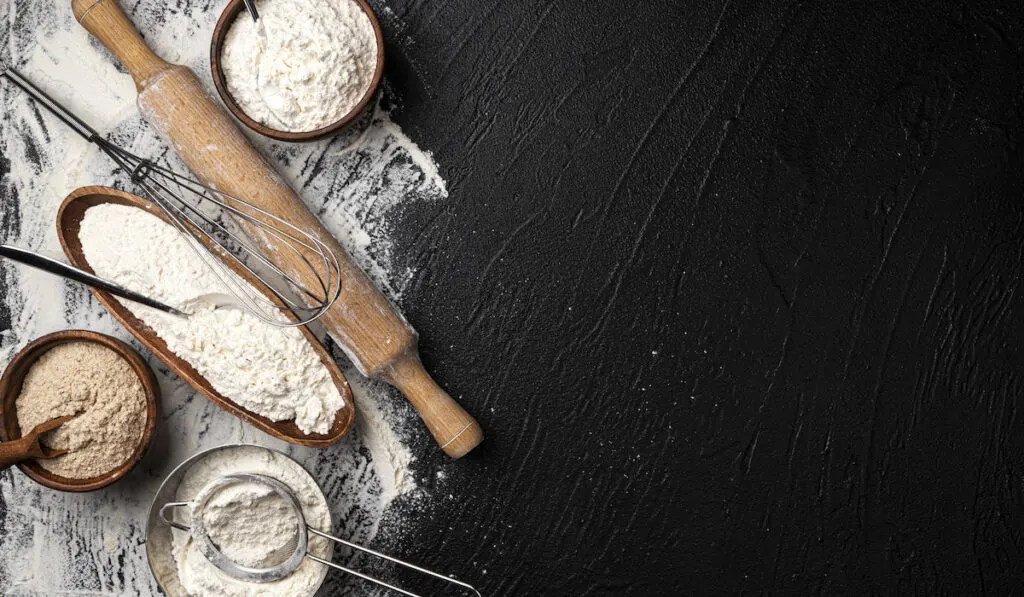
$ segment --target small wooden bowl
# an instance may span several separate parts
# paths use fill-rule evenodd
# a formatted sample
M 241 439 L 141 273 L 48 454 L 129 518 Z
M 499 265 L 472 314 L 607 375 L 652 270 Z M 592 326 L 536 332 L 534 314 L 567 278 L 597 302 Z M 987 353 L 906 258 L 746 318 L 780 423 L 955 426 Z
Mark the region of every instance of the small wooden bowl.
M 329 372 L 345 403 L 337 413 L 331 429 L 326 434 L 306 434 L 299 429 L 294 420 L 276 421 L 246 409 L 221 394 L 188 362 L 170 350 L 165 341 L 142 320 L 138 318 L 116 298 L 104 291 L 90 288 L 91 292 L 106 309 L 145 346 L 175 373 L 208 399 L 230 413 L 274 437 L 294 444 L 308 447 L 325 448 L 338 442 L 351 430 L 355 416 L 354 401 L 347 381 L 337 364 L 323 345 L 305 325 L 296 328 L 304 335 Z M 66 197 L 58 212 L 57 221 L 58 237 L 70 264 L 94 274 L 84 254 L 79 237 L 80 224 L 87 210 L 94 205 L 110 203 L 139 208 L 168 221 L 157 206 L 144 198 L 108 187 L 92 186 L 78 188 Z M 270 299 L 282 305 L 271 290 L 234 262 L 224 261 L 226 265 Z M 295 320 L 295 315 L 284 312 L 285 317 Z M 208 248 L 216 250 L 211 241 L 206 243 Z
M 145 390 L 146 396 L 147 417 L 141 440 L 130 458 L 117 468 L 101 476 L 84 479 L 75 479 L 59 476 L 46 470 L 35 460 L 17 464 L 23 473 L 41 485 L 66 492 L 88 492 L 108 486 L 125 476 L 141 459 L 150 445 L 156 424 L 158 411 L 159 387 L 151 369 L 136 351 L 124 342 L 109 336 L 85 330 L 68 330 L 53 333 L 37 339 L 20 351 L 10 363 L 0 379 L 0 405 L 2 421 L 0 425 L 0 440 L 9 441 L 22 437 L 17 418 L 16 402 L 26 375 L 34 363 L 44 354 L 57 345 L 74 342 L 93 342 L 111 349 L 127 361 L 138 376 Z
M 351 123 L 361 115 L 376 94 L 381 81 L 384 65 L 384 43 L 382 31 L 378 19 L 366 0 L 354 0 L 368 17 L 374 30 L 377 47 L 377 55 L 376 68 L 369 87 L 359 102 L 345 115 L 337 121 L 324 127 L 310 131 L 300 132 L 282 131 L 268 127 L 245 114 L 230 94 L 221 63 L 221 53 L 226 36 L 235 20 L 245 9 L 243 0 L 231 0 L 223 11 L 215 27 L 212 38 L 210 60 L 213 81 L 222 100 L 234 117 L 259 134 L 281 141 L 294 142 L 312 141 L 334 133 Z

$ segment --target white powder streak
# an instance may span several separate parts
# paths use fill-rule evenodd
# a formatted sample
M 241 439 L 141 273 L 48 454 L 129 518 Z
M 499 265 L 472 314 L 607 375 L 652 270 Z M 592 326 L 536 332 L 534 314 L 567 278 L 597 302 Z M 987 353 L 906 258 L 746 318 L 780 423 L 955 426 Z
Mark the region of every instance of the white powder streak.
M 388 503 L 400 496 L 408 493 L 416 488 L 410 467 L 414 459 L 408 448 L 400 442 L 390 440 L 393 422 L 389 421 L 373 393 L 381 394 L 383 384 L 356 375 L 349 375 L 351 389 L 357 408 L 358 416 L 356 420 L 361 437 L 364 443 L 374 456 L 375 460 L 387 461 L 387 466 L 378 469 L 379 479 L 381 487 L 381 498 Z
M 371 542 L 391 502 L 413 491 L 412 456 L 394 429 L 412 425 L 409 408 L 386 406 L 401 399 L 384 385 L 359 379 L 352 366 L 344 366 L 356 396 L 358 425 L 349 438 L 327 451 L 298 448 L 273 439 L 211 405 L 144 351 L 157 373 L 163 394 L 163 407 L 152 450 L 130 478 L 96 494 L 70 495 L 41 488 L 16 471 L 0 475 L 0 493 L 7 512 L 0 517 L 0 593 L 13 596 L 158 594 L 144 557 L 143 526 L 150 499 L 163 477 L 177 464 L 198 450 L 230 442 L 249 442 L 284 450 L 304 464 L 325 488 L 337 522 L 335 531 L 358 542 Z M 393 250 L 393 224 L 404 203 L 447 198 L 446 186 L 429 154 L 419 149 L 379 107 L 365 117 L 362 128 L 311 144 L 286 145 L 249 135 L 386 294 L 396 301 L 412 274 Z M 35 2 L 14 4 L 0 2 L 0 31 L 8 34 L 2 57 L 113 140 L 137 154 L 159 158 L 176 169 L 185 169 L 152 129 L 142 124 L 134 105 L 135 90 L 130 77 L 117 69 L 113 58 L 74 21 L 67 3 Z M 58 206 L 65 196 L 78 185 L 105 184 L 131 189 L 107 158 L 50 115 L 39 116 L 23 92 L 0 80 L 0 152 L 11 164 L 3 183 L 3 204 L 0 213 L 0 241 L 62 255 L 53 226 Z M 35 270 L 0 262 L 4 306 L 12 315 L 12 329 L 0 331 L 0 367 L 33 338 L 58 329 L 87 328 L 137 343 L 81 288 Z M 147 0 L 129 8 L 131 18 L 162 57 L 191 67 L 211 91 L 207 43 L 221 6 L 171 5 Z M 332 595 L 366 594 L 366 589 L 338 576 L 328 580 Z M 409 524 L 400 511 L 395 529 Z M 16 226 L 6 225 L 9 217 L 18 217 Z

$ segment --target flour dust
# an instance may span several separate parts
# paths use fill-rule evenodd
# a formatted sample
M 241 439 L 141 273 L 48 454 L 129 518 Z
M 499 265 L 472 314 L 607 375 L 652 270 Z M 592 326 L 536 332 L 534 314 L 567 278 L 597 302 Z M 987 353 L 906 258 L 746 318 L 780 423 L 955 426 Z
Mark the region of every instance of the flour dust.
M 127 478 L 104 491 L 81 495 L 63 494 L 39 487 L 17 471 L 0 474 L 0 593 L 13 596 L 159 594 L 144 558 L 144 517 L 161 480 L 177 464 L 201 449 L 233 442 L 254 443 L 283 450 L 302 462 L 321 484 L 331 505 L 337 533 L 368 543 L 381 533 L 389 537 L 411 524 L 400 505 L 429 497 L 416 486 L 411 465 L 414 459 L 397 431 L 414 426 L 396 393 L 381 384 L 360 379 L 352 366 L 342 360 L 356 399 L 358 425 L 349 438 L 329 450 L 312 450 L 284 444 L 247 426 L 201 397 L 144 350 L 162 386 L 162 411 L 153 446 L 141 465 Z M 353 130 L 315 144 L 288 145 L 250 136 L 380 287 L 396 302 L 413 274 L 393 253 L 393 222 L 403 203 L 446 199 L 446 186 L 429 154 L 420 150 L 379 107 L 372 107 Z M 108 137 L 131 151 L 177 169 L 185 169 L 163 141 L 136 113 L 134 84 L 113 58 L 73 20 L 68 3 L 13 1 L 0 5 L 0 55 Z M 132 190 L 129 182 L 105 156 L 54 118 L 42 112 L 4 79 L 0 88 L 0 241 L 62 256 L 53 225 L 61 200 L 78 186 L 100 184 Z M 141 348 L 84 289 L 37 270 L 0 263 L 0 327 L 10 319 L 9 329 L 0 330 L 0 367 L 33 338 L 61 329 L 84 328 L 120 337 Z M 206 44 L 223 3 L 200 0 L 167 3 L 146 0 L 124 6 L 146 39 L 163 58 L 190 66 L 211 91 Z M 323 592 L 329 595 L 367 594 L 365 587 L 332 575 Z

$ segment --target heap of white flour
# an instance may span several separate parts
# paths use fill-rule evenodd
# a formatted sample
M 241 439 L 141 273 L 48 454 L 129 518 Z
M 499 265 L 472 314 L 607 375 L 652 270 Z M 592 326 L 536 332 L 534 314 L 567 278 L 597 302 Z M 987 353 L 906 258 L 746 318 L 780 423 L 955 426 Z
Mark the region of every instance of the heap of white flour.
M 284 548 L 294 533 L 295 517 L 286 515 L 292 513 L 269 488 L 254 483 L 242 483 L 228 486 L 215 494 L 203 511 L 203 519 L 212 540 L 228 558 L 242 565 L 264 566 L 266 556 Z M 289 486 L 300 504 L 305 522 L 316 529 L 331 535 L 331 516 L 326 499 L 313 478 L 297 463 L 281 454 L 255 446 L 239 446 L 222 450 L 205 457 L 190 468 L 179 485 L 175 499 L 183 502 L 193 500 L 208 483 L 221 476 L 236 473 L 258 474 L 274 478 Z M 174 529 L 172 533 L 173 552 L 182 586 L 194 597 L 306 597 L 314 594 L 328 571 L 324 565 L 305 559 L 293 573 L 277 582 L 251 583 L 235 579 L 216 568 L 201 554 L 188 533 Z M 328 560 L 332 552 L 331 542 L 310 533 L 308 550 L 315 555 Z M 187 524 L 187 510 L 180 509 L 174 513 L 178 521 Z
M 236 19 L 225 37 L 221 63 L 229 92 L 241 109 L 250 117 L 274 129 L 296 132 L 313 131 L 338 121 L 358 104 L 370 87 L 377 63 L 377 39 L 369 18 L 354 0 L 260 0 L 256 2 L 260 18 L 259 22 L 253 22 L 248 12 L 243 10 Z
M 79 235 L 86 258 L 96 274 L 171 306 L 190 312 L 190 317 L 183 318 L 127 301 L 122 303 L 153 329 L 175 354 L 187 361 L 220 393 L 245 408 L 275 421 L 293 419 L 304 433 L 327 433 L 344 401 L 328 370 L 299 329 L 274 326 L 239 308 L 221 308 L 195 303 L 196 298 L 209 293 L 231 292 L 175 228 L 141 209 L 124 205 L 104 204 L 89 208 L 82 220 Z M 237 283 L 253 288 L 237 276 Z

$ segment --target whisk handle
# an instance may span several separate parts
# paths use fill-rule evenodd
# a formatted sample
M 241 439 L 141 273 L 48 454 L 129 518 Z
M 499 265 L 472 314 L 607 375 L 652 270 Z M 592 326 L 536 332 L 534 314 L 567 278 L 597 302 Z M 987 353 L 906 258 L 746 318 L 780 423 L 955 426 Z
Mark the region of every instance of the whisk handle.
M 116 0 L 71 0 L 74 15 L 81 25 L 91 33 L 116 56 L 130 73 L 139 91 L 145 88 L 146 81 L 173 66 L 157 56 L 145 42 Z
M 4 64 L 4 69 L 2 74 L 18 87 L 22 89 L 47 110 L 89 141 L 93 141 L 99 134 L 66 108 L 39 88 L 13 68 Z

